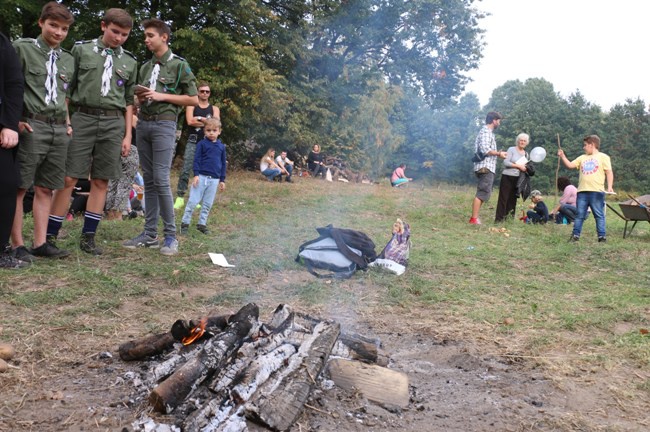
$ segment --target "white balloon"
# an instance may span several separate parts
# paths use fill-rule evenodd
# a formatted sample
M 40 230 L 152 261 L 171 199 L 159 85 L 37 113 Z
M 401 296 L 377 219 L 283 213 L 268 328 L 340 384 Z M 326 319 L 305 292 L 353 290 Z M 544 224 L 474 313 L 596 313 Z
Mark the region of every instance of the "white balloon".
M 542 147 L 534 147 L 530 153 L 530 157 L 533 162 L 537 163 L 541 162 L 545 159 L 546 155 L 546 150 Z

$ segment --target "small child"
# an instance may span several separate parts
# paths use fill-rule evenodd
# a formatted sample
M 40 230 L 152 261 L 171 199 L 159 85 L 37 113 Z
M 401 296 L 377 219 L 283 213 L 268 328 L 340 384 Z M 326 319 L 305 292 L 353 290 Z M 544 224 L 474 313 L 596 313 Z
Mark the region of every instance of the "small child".
M 205 234 L 209 233 L 206 224 L 218 187 L 221 191 L 225 190 L 226 164 L 226 147 L 218 138 L 221 132 L 221 124 L 219 119 L 209 118 L 204 121 L 204 138 L 197 145 L 194 160 L 193 169 L 194 175 L 188 201 L 182 218 L 180 234 L 187 235 L 193 212 L 200 201 L 201 207 L 197 230 Z
M 539 190 L 533 190 L 530 195 L 532 203 L 529 206 L 530 210 L 527 211 L 527 223 L 539 223 L 543 224 L 547 223 L 549 218 L 549 214 L 548 209 L 546 205 L 543 201 L 543 196 Z

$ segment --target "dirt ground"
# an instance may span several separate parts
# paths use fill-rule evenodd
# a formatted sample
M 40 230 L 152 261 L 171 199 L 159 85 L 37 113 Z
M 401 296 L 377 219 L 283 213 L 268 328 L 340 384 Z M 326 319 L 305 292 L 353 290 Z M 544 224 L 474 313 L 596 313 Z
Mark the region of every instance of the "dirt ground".
M 460 331 L 462 325 L 450 311 L 394 308 L 383 306 L 380 310 L 366 307 L 336 308 L 336 319 L 348 330 L 380 339 L 391 360 L 389 367 L 408 374 L 411 398 L 407 409 L 380 406 L 367 400 L 362 394 L 328 386 L 326 372 L 292 431 L 512 431 L 537 430 L 541 431 L 574 430 L 641 431 L 650 428 L 647 401 L 634 397 L 624 399 L 616 394 L 623 380 L 633 379 L 636 372 L 620 366 L 566 375 L 537 358 L 510 356 L 502 335 L 490 334 L 488 325 Z M 88 327 L 115 326 L 118 321 L 124 331 L 115 331 L 111 337 L 98 338 L 91 332 L 69 333 L 60 328 L 43 328 L 36 331 L 29 330 L 12 341 L 18 353 L 8 372 L 0 375 L 0 431 L 127 431 L 144 430 L 133 425 L 149 410 L 144 400 L 147 395 L 137 391 L 133 380 L 147 369 L 147 362 L 122 362 L 116 348 L 130 336 L 147 336 L 147 329 L 139 326 L 135 310 L 139 307 L 156 308 L 156 303 L 137 306 L 137 300 L 131 300 L 103 322 L 94 323 Z M 267 320 L 277 304 L 271 300 L 288 283 L 308 280 L 312 276 L 300 274 L 277 282 L 258 303 L 262 320 Z M 305 307 L 307 312 L 329 318 L 334 309 Z M 187 291 L 188 296 L 203 296 L 207 287 L 196 287 Z M 159 423 L 172 423 L 173 418 L 149 414 Z M 362 289 L 351 282 L 351 289 Z

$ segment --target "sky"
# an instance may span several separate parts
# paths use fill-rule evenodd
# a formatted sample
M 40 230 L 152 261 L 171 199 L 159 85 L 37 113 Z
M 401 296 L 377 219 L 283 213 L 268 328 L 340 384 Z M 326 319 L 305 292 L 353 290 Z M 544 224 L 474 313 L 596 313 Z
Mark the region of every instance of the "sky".
M 482 0 L 474 3 L 474 7 L 491 15 L 480 22 L 479 26 L 485 30 L 484 36 L 485 46 L 479 68 L 469 74 L 473 81 L 465 89 L 478 95 L 481 105 L 486 105 L 494 89 L 511 80 L 524 81 L 529 78 L 543 78 L 553 84 L 555 91 L 565 98 L 579 90 L 586 100 L 608 110 L 617 103 L 623 104 L 627 98 L 635 100 L 640 97 L 648 106 L 650 102 L 650 56 L 648 52 L 650 8 L 650 0 Z

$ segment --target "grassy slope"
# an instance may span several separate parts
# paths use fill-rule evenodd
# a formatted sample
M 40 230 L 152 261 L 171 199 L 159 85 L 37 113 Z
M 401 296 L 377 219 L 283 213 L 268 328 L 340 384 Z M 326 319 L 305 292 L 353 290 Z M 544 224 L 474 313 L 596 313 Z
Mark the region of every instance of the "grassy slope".
M 118 244 L 142 230 L 142 220 L 102 223 L 98 237 L 104 242 L 106 254 L 98 258 L 82 254 L 76 247 L 81 220 L 64 225 L 69 235 L 59 244 L 74 251 L 73 256 L 63 261 L 41 261 L 24 272 L 0 272 L 0 339 L 28 347 L 34 361 L 58 354 L 69 360 L 124 340 L 127 334 L 139 336 L 148 331 L 161 331 L 177 318 L 194 317 L 212 308 L 236 308 L 251 300 L 270 307 L 281 302 L 302 305 L 325 314 L 346 311 L 362 315 L 403 314 L 408 317 L 434 316 L 446 336 L 489 344 L 499 354 L 517 360 L 530 359 L 561 375 L 578 375 L 587 370 L 623 367 L 646 369 L 650 366 L 650 338 L 640 331 L 650 327 L 649 225 L 639 224 L 630 239 L 622 239 L 623 221 L 610 212 L 607 219 L 608 243 L 597 244 L 593 217 L 586 222 L 580 244 L 568 244 L 570 226 L 534 226 L 515 221 L 502 225 L 508 232 L 497 232 L 490 223 L 477 228 L 467 224 L 473 188 L 411 185 L 398 191 L 385 185 L 358 185 L 299 179 L 295 184 L 269 184 L 252 173 L 235 173 L 229 177 L 226 190 L 217 200 L 208 224 L 214 233 L 207 237 L 192 228 L 188 237 L 181 240 L 181 252 L 176 258 L 163 257 L 155 250 L 125 251 Z M 399 216 L 411 224 L 413 245 L 409 270 L 401 278 L 379 272 L 359 273 L 349 281 L 328 281 L 312 278 L 293 260 L 301 243 L 317 236 L 314 228 L 328 224 L 362 230 L 375 240 L 379 252 L 389 238 L 393 221 Z M 214 268 L 204 256 L 209 251 L 224 253 L 235 269 Z M 625 384 L 628 390 L 650 393 L 650 381 L 644 375 Z M 482 210 L 482 219 L 487 222 L 494 216 L 488 205 Z M 548 197 L 549 208 L 555 198 Z

